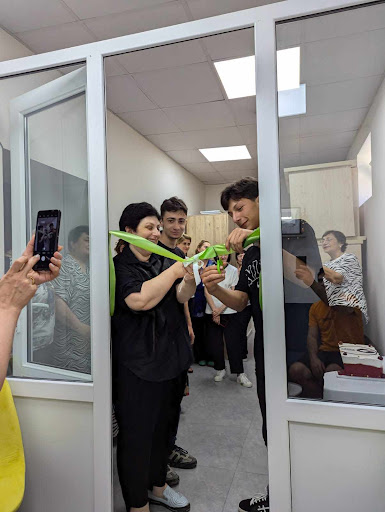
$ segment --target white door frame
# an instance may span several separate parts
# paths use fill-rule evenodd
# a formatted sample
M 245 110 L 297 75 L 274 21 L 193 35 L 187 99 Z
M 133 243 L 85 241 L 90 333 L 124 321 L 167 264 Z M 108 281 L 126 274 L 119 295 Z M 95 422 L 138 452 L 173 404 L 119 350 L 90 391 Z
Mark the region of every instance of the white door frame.
M 93 149 L 88 154 L 89 177 L 90 225 L 92 244 L 98 251 L 91 251 L 91 299 L 94 380 L 93 384 L 94 422 L 95 512 L 111 511 L 111 447 L 108 441 L 111 435 L 110 416 L 110 374 L 109 357 L 108 274 L 106 148 L 105 130 L 104 57 L 135 50 L 192 39 L 227 31 L 255 26 L 257 94 L 258 159 L 260 191 L 260 210 L 263 242 L 261 250 L 263 282 L 268 283 L 269 293 L 264 293 L 264 308 L 265 364 L 271 370 L 266 373 L 266 384 L 269 448 L 269 477 L 272 512 L 290 512 L 291 508 L 289 422 L 296 422 L 385 431 L 385 408 L 360 405 L 327 403 L 288 399 L 285 351 L 283 279 L 282 275 L 278 128 L 277 105 L 275 23 L 279 21 L 351 6 L 365 5 L 372 2 L 361 0 L 288 0 L 278 3 L 141 33 L 0 63 L 0 77 L 4 77 L 86 61 L 87 75 L 88 147 Z M 32 383 L 17 382 L 30 395 Z M 62 396 L 64 383 L 54 383 Z M 44 382 L 36 382 L 34 386 L 44 386 Z M 83 384 L 71 384 L 76 387 Z

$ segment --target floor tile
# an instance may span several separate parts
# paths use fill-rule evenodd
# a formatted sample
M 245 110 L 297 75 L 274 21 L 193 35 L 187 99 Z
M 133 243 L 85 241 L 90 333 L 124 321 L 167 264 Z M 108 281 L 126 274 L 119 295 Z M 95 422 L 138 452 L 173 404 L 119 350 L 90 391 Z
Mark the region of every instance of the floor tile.
M 252 473 L 248 473 L 240 470 L 237 470 L 227 497 L 223 512 L 238 512 L 238 505 L 241 500 L 251 498 L 258 492 L 265 492 L 268 481 L 268 477 L 265 475 L 257 475 Z

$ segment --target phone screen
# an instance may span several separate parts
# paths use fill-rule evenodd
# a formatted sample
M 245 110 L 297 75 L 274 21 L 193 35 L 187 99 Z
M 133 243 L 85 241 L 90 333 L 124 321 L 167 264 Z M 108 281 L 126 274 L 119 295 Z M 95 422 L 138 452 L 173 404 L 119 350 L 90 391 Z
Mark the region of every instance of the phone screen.
M 50 261 L 51 258 L 58 248 L 58 244 L 61 214 L 60 210 L 47 210 L 43 211 L 39 211 L 38 213 L 36 225 L 34 249 L 34 254 L 40 254 L 40 259 L 34 268 L 36 270 L 48 270 Z

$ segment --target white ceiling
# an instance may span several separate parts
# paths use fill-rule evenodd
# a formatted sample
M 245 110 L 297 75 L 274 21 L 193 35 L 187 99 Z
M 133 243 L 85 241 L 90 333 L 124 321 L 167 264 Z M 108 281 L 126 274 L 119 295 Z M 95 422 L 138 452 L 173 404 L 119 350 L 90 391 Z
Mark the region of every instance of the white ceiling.
M 225 183 L 247 175 L 257 175 L 255 97 L 227 100 L 212 61 L 246 56 L 254 54 L 254 37 L 249 29 L 132 53 L 106 59 L 107 87 L 107 105 L 112 111 L 205 183 Z M 301 81 L 307 85 L 307 115 L 280 119 L 281 167 L 312 164 L 345 159 L 348 151 L 382 80 L 385 67 L 385 5 L 378 6 L 284 24 L 277 27 L 278 49 L 301 45 Z M 0 0 L 0 18 L 2 26 L 36 53 L 53 50 L 257 6 L 274 2 L 270 0 Z M 253 158 L 245 161 L 208 163 L 197 148 L 246 144 Z

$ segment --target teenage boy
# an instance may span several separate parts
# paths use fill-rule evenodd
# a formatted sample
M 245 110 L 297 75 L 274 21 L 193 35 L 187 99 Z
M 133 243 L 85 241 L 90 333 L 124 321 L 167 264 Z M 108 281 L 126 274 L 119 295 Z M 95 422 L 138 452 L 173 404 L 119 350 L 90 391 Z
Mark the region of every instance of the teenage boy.
M 257 392 L 263 420 L 262 433 L 266 444 L 267 442 L 266 418 L 265 377 L 262 314 L 259 301 L 259 277 L 261 269 L 259 244 L 255 244 L 246 251 L 243 261 L 238 283 L 234 290 L 222 288 L 219 284 L 224 278 L 224 273 L 218 273 L 216 266 L 207 267 L 202 273 L 202 280 L 208 292 L 216 297 L 225 305 L 239 312 L 246 308 L 250 299 L 255 329 L 254 354 L 256 369 Z M 221 195 L 221 205 L 228 213 L 238 227 L 232 231 L 226 241 L 227 250 L 231 248 L 238 252 L 243 252 L 243 242 L 259 225 L 259 196 L 258 181 L 254 178 L 249 177 L 240 180 L 224 189 Z M 249 499 L 241 501 L 239 505 L 239 512 L 269 512 L 269 498 L 267 494 L 260 493 Z
M 185 230 L 187 217 L 187 207 L 184 201 L 174 196 L 162 202 L 161 209 L 161 222 L 162 232 L 159 240 L 158 245 L 185 259 L 185 255 L 181 249 L 177 247 L 177 242 L 183 234 Z M 178 430 L 180 414 L 180 407 L 184 394 L 185 386 L 182 387 L 175 398 L 175 419 L 170 438 L 170 449 L 169 466 L 178 468 L 187 469 L 195 468 L 197 464 L 197 459 L 189 454 L 187 451 L 175 444 Z M 185 317 L 191 341 L 193 344 L 194 336 L 187 302 L 184 306 Z M 168 467 L 167 478 L 168 485 L 176 485 L 179 481 L 179 476 Z M 173 260 L 169 260 L 171 265 L 176 262 Z M 185 382 L 187 382 L 187 372 Z

